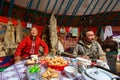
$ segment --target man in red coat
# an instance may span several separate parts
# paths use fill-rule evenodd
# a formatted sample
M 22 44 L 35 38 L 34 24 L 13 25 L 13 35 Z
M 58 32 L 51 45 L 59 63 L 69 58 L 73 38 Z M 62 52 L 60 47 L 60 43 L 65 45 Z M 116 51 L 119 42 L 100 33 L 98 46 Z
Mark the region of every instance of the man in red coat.
M 26 59 L 30 57 L 30 55 L 40 55 L 38 54 L 39 50 L 39 48 L 41 45 L 44 49 L 44 54 L 47 55 L 48 53 L 48 47 L 46 43 L 42 40 L 41 41 L 40 37 L 36 36 L 38 35 L 38 31 L 36 27 L 32 27 L 30 31 L 31 36 L 30 34 L 30 36 L 26 36 L 21 42 L 21 44 L 20 42 L 17 48 L 14 56 L 15 62 L 16 63 L 20 61 L 22 60 L 20 59 Z

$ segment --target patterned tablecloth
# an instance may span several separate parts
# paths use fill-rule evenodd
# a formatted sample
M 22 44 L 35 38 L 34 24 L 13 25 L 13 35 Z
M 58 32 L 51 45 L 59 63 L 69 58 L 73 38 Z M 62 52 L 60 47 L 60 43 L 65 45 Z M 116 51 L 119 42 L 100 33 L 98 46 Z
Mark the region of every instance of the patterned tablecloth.
M 15 64 L 6 69 L 5 71 L 0 73 L 0 80 L 27 80 L 26 73 L 26 69 L 28 68 L 24 65 L 25 61 L 22 61 L 22 62 Z M 60 80 L 84 80 L 82 79 L 81 78 L 81 74 L 79 73 L 73 78 L 69 79 L 71 78 L 67 78 L 67 76 L 63 73 L 65 72 L 61 72 L 61 76 L 62 75 Z

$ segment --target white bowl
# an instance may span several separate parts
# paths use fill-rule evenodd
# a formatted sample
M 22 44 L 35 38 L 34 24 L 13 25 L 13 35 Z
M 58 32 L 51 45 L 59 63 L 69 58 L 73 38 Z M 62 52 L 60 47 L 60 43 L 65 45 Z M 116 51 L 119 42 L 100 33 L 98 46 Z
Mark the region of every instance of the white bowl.
M 75 77 L 77 74 L 78 73 L 78 69 L 77 69 L 74 67 L 70 66 L 66 66 L 64 69 L 66 75 L 70 78 Z
M 53 79 L 49 79 L 52 80 L 59 80 L 59 78 L 51 78 Z

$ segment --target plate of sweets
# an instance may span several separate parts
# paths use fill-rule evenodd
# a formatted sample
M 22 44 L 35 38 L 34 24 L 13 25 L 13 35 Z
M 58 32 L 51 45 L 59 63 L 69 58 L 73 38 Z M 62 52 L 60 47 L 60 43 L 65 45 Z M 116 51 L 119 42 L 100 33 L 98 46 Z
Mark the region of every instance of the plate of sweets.
M 57 71 L 53 69 L 49 68 L 48 67 L 46 71 L 45 69 L 44 73 L 43 71 L 40 76 L 41 76 L 41 80 L 60 80 L 60 75 L 58 74 L 61 74 Z
M 33 65 L 37 63 L 38 63 L 38 55 L 31 55 L 30 59 L 27 60 L 25 64 L 25 65 L 29 66 L 27 65 Z

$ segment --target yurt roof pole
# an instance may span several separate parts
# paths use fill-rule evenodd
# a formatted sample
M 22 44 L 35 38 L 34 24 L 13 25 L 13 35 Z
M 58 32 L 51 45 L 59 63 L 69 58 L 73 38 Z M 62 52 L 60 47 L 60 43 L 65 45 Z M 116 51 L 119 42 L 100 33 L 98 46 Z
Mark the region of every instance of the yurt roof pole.
M 56 0 L 53 7 L 51 11 L 51 14 L 53 12 L 57 4 L 57 2 L 60 0 Z
M 73 1 L 74 0 L 69 0 L 65 9 L 61 18 L 61 20 L 59 24 L 60 25 L 62 25 L 63 19 L 64 18 L 66 13 L 67 13 Z
M 112 22 L 113 22 L 112 25 L 113 25 L 117 22 L 120 17 L 120 11 L 117 16 L 114 18 Z
M 41 23 L 44 22 L 44 17 L 46 14 L 46 12 L 50 4 L 50 0 L 49 0 L 47 4 L 46 8 L 44 12 L 44 16 L 43 14 L 42 19 L 41 21 L 40 19 Z
M 67 23 L 65 24 L 70 25 L 73 18 L 73 16 L 75 16 L 79 9 L 83 1 L 84 0 L 79 0 L 79 1 L 75 7 L 74 12 L 73 10 L 71 17 L 70 15 L 70 19 L 68 19 Z
M 34 0 L 30 0 L 30 2 L 28 2 L 26 15 L 25 20 L 28 21 L 28 19 L 31 7 L 32 7 L 33 1 Z
M 62 1 L 58 10 L 56 14 L 56 18 L 61 9 L 64 2 L 64 0 L 62 0 Z
M 91 15 L 95 9 L 100 0 L 97 0 L 96 4 L 94 5 L 89 15 Z M 91 17 L 90 16 L 90 18 L 91 18 Z
M 117 0 L 113 7 L 112 8 L 110 12 L 111 12 L 111 13 L 109 13 L 105 19 L 105 20 L 102 24 L 102 26 L 106 26 L 106 24 L 105 24 L 108 19 L 110 16 L 111 15 L 113 10 L 117 5 L 119 1 L 120 0 Z
M 10 0 L 10 6 L 8 11 L 8 15 L 6 16 L 10 17 L 12 13 L 12 10 L 14 6 L 14 0 Z
M 98 19 L 97 27 L 98 25 L 99 27 L 99 22 L 100 24 L 103 19 L 105 14 L 111 5 L 114 0 L 111 0 L 110 2 L 103 13 L 100 19 Z
M 0 15 L 2 15 L 3 12 L 4 0 L 1 0 L 1 4 L 0 9 L 1 7 L 0 11 Z
M 93 7 L 89 15 L 90 15 L 92 14 L 100 0 L 97 0 L 97 1 Z M 91 15 L 89 18 L 89 20 L 91 20 L 91 16 L 92 17 Z M 90 25 L 90 22 L 89 23 Z
M 103 4 L 102 4 L 100 8 L 93 19 L 92 18 L 92 22 L 93 24 L 95 20 L 96 22 L 96 20 L 98 16 L 98 15 L 105 5 L 107 1 L 108 0 L 105 0 Z
M 90 4 L 87 6 L 87 8 L 80 19 L 78 23 L 79 26 L 80 23 L 82 18 L 83 18 L 90 7 L 92 3 L 94 0 L 91 0 Z
M 39 5 L 41 1 L 42 0 L 38 0 L 38 1 L 35 11 L 32 13 L 35 15 L 38 9 Z
M 41 1 L 42 0 L 38 0 L 38 2 L 34 12 L 33 11 L 33 15 L 32 22 L 36 21 L 34 19 L 35 14 L 36 15 L 39 5 Z

